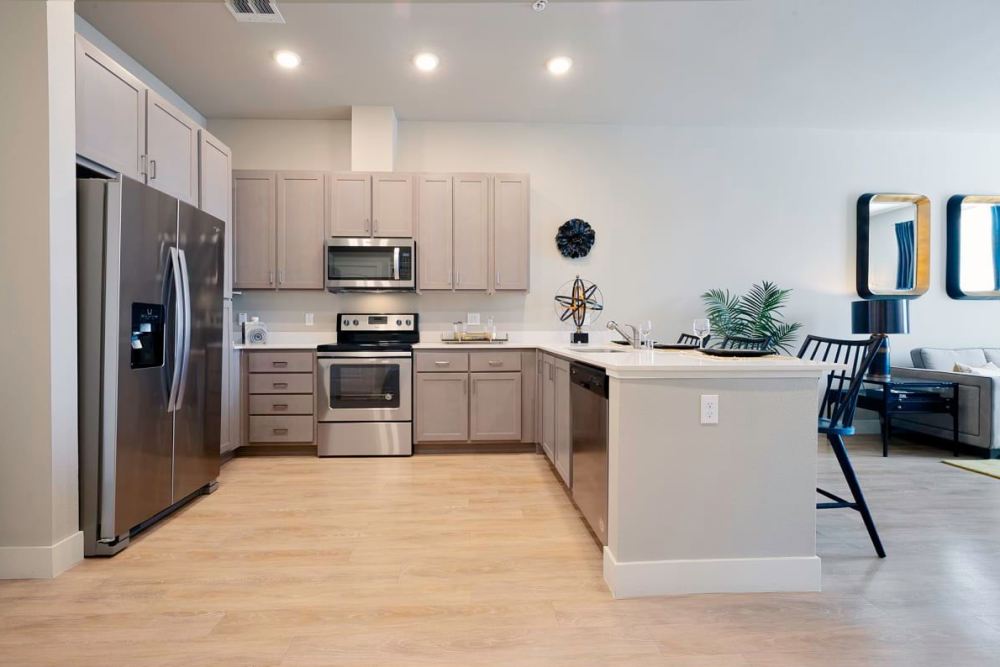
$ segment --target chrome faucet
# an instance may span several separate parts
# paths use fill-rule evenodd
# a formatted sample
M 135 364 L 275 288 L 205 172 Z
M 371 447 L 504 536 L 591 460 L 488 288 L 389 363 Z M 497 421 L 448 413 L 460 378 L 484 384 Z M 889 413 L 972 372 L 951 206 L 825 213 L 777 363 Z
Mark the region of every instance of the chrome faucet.
M 607 323 L 607 329 L 616 331 L 625 338 L 628 343 L 635 349 L 639 349 L 641 346 L 641 342 L 637 327 L 630 324 L 619 325 L 616 321 L 612 320 Z M 622 330 L 622 326 L 628 327 L 632 333 L 631 335 Z

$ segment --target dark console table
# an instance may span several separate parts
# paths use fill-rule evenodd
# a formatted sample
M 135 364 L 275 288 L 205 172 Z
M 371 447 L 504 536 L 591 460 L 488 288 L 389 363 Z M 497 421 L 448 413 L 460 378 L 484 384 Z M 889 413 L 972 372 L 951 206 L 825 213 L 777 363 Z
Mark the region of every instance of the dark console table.
M 881 429 L 883 456 L 888 456 L 888 445 L 891 434 L 892 417 L 901 414 L 926 413 L 948 414 L 952 415 L 954 450 L 957 456 L 959 447 L 959 416 L 958 383 L 942 381 L 884 380 L 866 380 L 858 398 L 857 407 L 879 413 L 882 422 Z

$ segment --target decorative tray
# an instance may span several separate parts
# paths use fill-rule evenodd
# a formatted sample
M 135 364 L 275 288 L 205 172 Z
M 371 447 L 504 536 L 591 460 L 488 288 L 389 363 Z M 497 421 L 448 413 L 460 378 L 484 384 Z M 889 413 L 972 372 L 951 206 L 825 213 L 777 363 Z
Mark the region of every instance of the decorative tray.
M 773 350 L 734 349 L 703 348 L 698 350 L 702 353 L 710 356 L 729 357 L 760 357 L 778 354 Z

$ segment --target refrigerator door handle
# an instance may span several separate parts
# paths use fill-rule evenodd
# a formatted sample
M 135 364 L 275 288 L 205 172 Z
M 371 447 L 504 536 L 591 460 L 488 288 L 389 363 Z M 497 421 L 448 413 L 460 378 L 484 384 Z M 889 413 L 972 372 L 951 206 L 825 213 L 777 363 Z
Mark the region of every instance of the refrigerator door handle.
M 183 301 L 183 280 L 179 258 L 180 251 L 175 247 L 171 247 L 169 251 L 170 255 L 171 269 L 175 297 L 174 328 L 174 347 L 172 377 L 167 408 L 168 412 L 174 412 L 179 404 L 178 393 L 181 382 L 182 359 L 185 346 L 184 334 L 185 330 L 185 313 Z
M 190 360 L 191 346 L 191 307 L 190 284 L 186 256 L 183 249 L 178 249 L 180 268 L 183 290 L 184 328 L 184 343 L 179 386 L 175 403 L 175 411 L 180 410 L 183 404 Z

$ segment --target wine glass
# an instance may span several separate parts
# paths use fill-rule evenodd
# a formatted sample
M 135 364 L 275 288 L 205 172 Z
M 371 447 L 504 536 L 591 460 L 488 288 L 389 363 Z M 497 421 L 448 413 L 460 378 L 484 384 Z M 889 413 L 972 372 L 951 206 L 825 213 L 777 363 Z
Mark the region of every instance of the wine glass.
M 639 327 L 640 343 L 641 347 L 647 347 L 652 350 L 654 341 L 650 338 L 653 328 L 651 320 L 646 320 L 641 322 Z
M 693 321 L 693 327 L 692 325 L 693 333 L 700 339 L 702 348 L 704 346 L 706 337 L 711 333 L 711 327 L 710 320 L 706 318 L 698 318 Z

